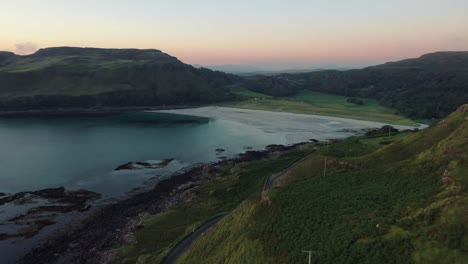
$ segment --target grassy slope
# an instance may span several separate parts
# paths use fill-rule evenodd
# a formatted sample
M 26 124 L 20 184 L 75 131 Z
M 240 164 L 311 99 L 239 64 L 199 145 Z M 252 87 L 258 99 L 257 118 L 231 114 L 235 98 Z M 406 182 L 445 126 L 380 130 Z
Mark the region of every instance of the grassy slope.
M 418 58 L 386 63 L 381 65 L 360 69 L 343 71 L 331 70 L 325 70 L 302 74 L 287 74 L 280 76 L 286 78 L 296 86 L 304 89 L 347 96 L 363 97 L 376 99 L 384 105 L 397 109 L 403 115 L 419 119 L 445 118 L 460 105 L 468 102 L 468 92 L 466 84 L 468 80 L 468 51 L 461 52 L 440 52 L 424 55 Z
M 120 247 L 116 263 L 159 263 L 175 243 L 208 219 L 220 213 L 231 211 L 235 208 L 244 200 L 252 196 L 258 197 L 264 177 L 268 175 L 281 170 L 298 160 L 303 156 L 310 152 L 310 148 L 298 151 L 294 151 L 283 155 L 273 161 L 265 160 L 229 166 L 221 170 L 210 174 L 210 181 L 196 190 L 196 198 L 191 202 L 184 203 L 167 211 L 154 215 L 148 216 L 143 228 L 139 230 L 133 235 L 138 244 Z
M 78 108 L 107 107 L 163 105 L 198 105 L 204 103 L 226 101 L 234 97 L 225 86 L 240 82 L 240 78 L 233 75 L 202 69 L 197 69 L 180 61 L 176 58 L 157 50 L 115 49 L 106 49 L 60 47 L 43 49 L 31 55 L 23 56 L 9 56 L 0 62 L 0 110 L 35 110 L 65 108 L 69 107 Z
M 400 115 L 396 114 L 396 110 L 379 105 L 374 99 L 363 99 L 364 105 L 360 106 L 347 102 L 348 97 L 320 93 L 309 91 L 301 91 L 296 95 L 279 99 L 274 99 L 270 96 L 243 90 L 235 91 L 238 95 L 242 95 L 246 100 L 237 102 L 227 103 L 225 106 L 240 108 L 288 112 L 306 114 L 315 114 L 333 116 L 390 123 L 394 124 L 415 125 L 415 122 Z
M 17 56 L 7 61 L 2 66 L 0 63 L 0 72 L 15 74 L 33 74 L 37 72 L 42 72 L 53 68 L 57 69 L 46 82 L 39 80 L 35 83 L 27 87 L 5 87 L 2 91 L 2 97 L 13 97 L 43 95 L 57 95 L 55 94 L 76 96 L 81 95 L 92 95 L 112 91 L 131 90 L 135 88 L 127 84 L 121 83 L 116 83 L 98 84 L 92 83 L 94 76 L 111 76 L 113 71 L 117 71 L 121 69 L 136 67 L 151 63 L 157 63 L 159 58 L 165 63 L 169 60 L 166 55 L 158 51 L 141 51 L 146 54 L 148 59 L 123 59 L 107 57 L 98 53 L 73 55 L 69 54 L 52 54 L 48 56 Z M 90 77 L 83 77 L 84 73 L 90 72 L 94 75 Z M 70 74 L 73 76 L 66 76 Z
M 307 257 L 301 250 L 315 250 L 314 262 L 323 263 L 468 263 L 468 196 L 467 192 L 468 176 L 468 113 L 456 113 L 434 127 L 420 132 L 397 136 L 393 138 L 349 139 L 323 149 L 279 181 L 281 187 L 270 190 L 268 194 L 272 202 L 270 206 L 264 205 L 256 199 L 248 199 L 210 232 L 195 242 L 191 249 L 182 258 L 180 263 L 244 263 L 247 259 L 249 263 L 298 263 L 307 261 Z M 324 156 L 329 160 L 338 160 L 348 164 L 334 162 L 328 165 L 327 177 L 323 177 Z M 443 186 L 441 179 L 446 169 L 452 182 Z M 378 142 L 394 140 L 393 144 L 382 146 Z

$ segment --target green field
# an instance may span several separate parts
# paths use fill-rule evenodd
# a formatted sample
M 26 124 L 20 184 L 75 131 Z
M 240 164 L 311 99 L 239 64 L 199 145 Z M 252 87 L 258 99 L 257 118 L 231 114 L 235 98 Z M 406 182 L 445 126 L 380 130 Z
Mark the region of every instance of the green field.
M 352 138 L 322 148 L 278 181 L 279 186 L 267 192 L 272 204 L 262 204 L 257 197 L 247 199 L 208 233 L 196 241 L 188 252 L 180 259 L 179 263 L 307 263 L 307 256 L 301 250 L 314 250 L 313 263 L 468 263 L 468 162 L 467 158 L 468 148 L 468 128 L 467 113 L 457 113 L 434 127 L 420 132 L 407 132 L 390 137 Z M 323 176 L 325 157 L 328 161 L 326 176 Z
M 249 99 L 259 98 L 262 99 L 273 99 L 273 96 L 257 92 L 253 91 L 243 88 L 233 88 L 231 91 L 232 93 L 241 97 L 248 100 Z
M 245 90 L 239 89 L 233 91 L 245 99 L 241 101 L 227 103 L 222 106 L 249 109 L 275 111 L 296 113 L 305 114 L 312 114 L 341 117 L 348 118 L 381 122 L 393 124 L 410 125 L 417 125 L 415 122 L 401 115 L 396 114 L 397 110 L 382 106 L 375 100 L 371 99 L 361 99 L 364 103 L 362 106 L 347 102 L 348 97 L 320 93 L 309 91 L 300 91 L 295 95 L 279 99 L 273 99 L 271 96 Z

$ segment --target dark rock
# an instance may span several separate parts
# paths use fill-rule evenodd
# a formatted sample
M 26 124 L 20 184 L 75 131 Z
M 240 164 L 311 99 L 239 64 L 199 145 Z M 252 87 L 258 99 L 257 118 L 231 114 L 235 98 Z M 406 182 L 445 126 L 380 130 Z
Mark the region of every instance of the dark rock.
M 46 199 L 51 199 L 64 197 L 65 193 L 65 189 L 64 187 L 61 187 L 57 188 L 50 188 L 32 192 L 30 193 Z
M 266 150 L 271 151 L 282 151 L 286 149 L 287 149 L 287 147 L 283 145 L 276 144 L 273 144 L 266 146 Z
M 5 233 L 0 234 L 0 241 L 3 240 L 14 238 L 30 238 L 34 236 L 40 232 L 44 227 L 55 224 L 56 222 L 51 219 L 47 219 L 43 218 L 42 219 L 38 219 L 31 222 L 28 226 L 24 228 L 18 229 L 16 233 L 9 234 Z
M 54 218 L 57 216 L 57 213 L 66 213 L 74 211 L 85 211 L 90 209 L 91 207 L 88 202 L 99 198 L 100 194 L 87 190 L 67 191 L 62 187 L 57 188 L 52 188 L 35 191 L 17 193 L 0 199 L 1 203 L 12 202 L 15 204 L 22 204 L 32 202 L 33 198 L 42 199 L 47 199 L 52 205 L 43 205 L 29 209 L 26 213 L 19 215 L 7 220 L 8 222 L 12 222 L 18 225 L 26 226 L 20 229 L 14 234 L 4 234 L 0 235 L 0 240 L 12 238 L 28 238 L 32 237 L 41 231 L 44 227 L 55 224 Z
M 151 164 L 147 162 L 135 162 L 135 164 L 140 166 L 147 167 L 151 166 Z
M 55 224 L 56 222 L 50 219 L 42 219 L 38 220 L 34 222 L 39 228 L 40 229 L 44 228 L 43 227 Z
M 122 165 L 120 165 L 115 169 L 113 169 L 117 171 L 120 170 L 132 170 L 133 168 L 132 164 L 134 163 L 130 162 Z
M 220 153 L 225 152 L 225 149 L 219 148 L 217 148 L 216 151 L 217 155 L 222 154 Z
M 1 205 L 25 198 L 25 196 L 29 195 L 33 195 L 39 197 L 39 198 L 50 199 L 62 197 L 64 194 L 65 189 L 62 187 L 58 187 L 60 188 L 50 188 L 31 192 L 31 191 L 15 193 L 15 194 L 4 197 L 0 199 L 0 205 Z
M 358 131 L 356 130 L 345 128 L 340 130 L 336 131 L 338 132 L 345 133 L 358 133 Z
M 246 151 L 246 152 L 239 155 L 238 161 L 248 161 L 263 158 L 268 156 L 268 152 L 264 151 Z
M 394 134 L 395 133 L 399 132 L 399 130 L 391 126 L 387 125 L 385 125 L 378 129 L 376 129 L 370 130 L 365 133 L 366 136 L 381 136 L 388 135 L 389 133 L 389 132 Z
M 169 159 L 165 159 L 159 162 L 160 163 L 139 162 L 131 162 L 121 165 L 114 169 L 115 171 L 124 170 L 129 170 L 148 169 L 153 169 L 162 168 L 166 166 L 175 159 L 169 158 Z
M 24 196 L 17 199 L 11 202 L 15 205 L 22 205 L 35 203 L 34 200 L 37 196 L 35 196 L 29 193 L 26 193 Z

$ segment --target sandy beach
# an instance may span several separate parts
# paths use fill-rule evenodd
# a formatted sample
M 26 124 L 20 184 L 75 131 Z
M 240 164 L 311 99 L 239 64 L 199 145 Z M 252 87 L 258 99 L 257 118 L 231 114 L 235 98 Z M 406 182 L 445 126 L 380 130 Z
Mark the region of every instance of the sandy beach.
M 379 128 L 387 124 L 383 123 L 335 117 L 314 115 L 288 113 L 284 112 L 278 112 L 221 107 L 213 106 L 194 108 L 182 109 L 162 110 L 152 111 L 154 112 L 186 115 L 224 120 L 241 123 L 255 127 L 267 133 L 278 133 L 284 136 L 289 144 L 307 141 L 311 139 L 324 140 L 349 137 L 363 131 L 363 129 L 375 128 Z M 399 130 L 412 129 L 416 127 L 397 125 L 391 125 Z M 425 128 L 422 125 L 418 128 Z

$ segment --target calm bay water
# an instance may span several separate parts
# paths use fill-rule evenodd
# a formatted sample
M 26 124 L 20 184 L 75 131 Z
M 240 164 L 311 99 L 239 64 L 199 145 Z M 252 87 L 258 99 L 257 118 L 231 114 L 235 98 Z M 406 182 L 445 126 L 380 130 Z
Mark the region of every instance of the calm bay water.
M 170 176 L 173 172 L 197 163 L 217 161 L 222 156 L 230 157 L 245 151 L 245 147 L 261 149 L 270 144 L 286 144 L 285 137 L 274 133 L 267 133 L 252 126 L 230 121 L 148 112 L 136 112 L 121 114 L 89 117 L 42 117 L 0 118 L 0 192 L 13 194 L 22 191 L 32 191 L 46 188 L 63 186 L 70 190 L 85 189 L 95 191 L 104 196 L 98 203 L 104 202 L 108 199 L 123 197 L 127 192 L 148 182 L 156 182 L 161 178 Z M 45 228 L 38 234 L 28 239 L 11 239 L 0 241 L 0 263 L 13 263 L 47 237 L 50 233 L 60 229 L 80 213 L 73 212 L 55 217 L 56 224 Z M 41 205 L 44 201 L 37 201 L 33 204 L 17 205 L 10 203 L 0 206 L 0 233 L 13 233 L 23 226 L 8 220 L 17 215 L 25 213 L 33 207 Z M 163 169 L 149 169 L 130 171 L 113 171 L 117 166 L 133 161 L 160 160 L 170 158 L 176 159 Z M 219 147 L 227 150 L 220 154 L 215 153 Z
M 220 147 L 226 150 L 221 156 L 230 156 L 243 152 L 245 147 L 260 149 L 269 144 L 278 144 L 285 143 L 285 139 L 273 133 L 267 133 L 250 126 L 228 121 L 155 113 L 138 112 L 114 115 L 91 117 L 51 117 L 9 118 L 0 119 L 0 192 L 12 193 L 61 186 L 71 189 L 83 188 L 99 192 L 107 196 L 118 196 L 148 179 L 194 163 L 216 161 L 219 157 L 215 150 Z M 178 161 L 161 171 L 150 170 L 127 172 L 114 172 L 113 169 L 122 164 L 132 161 L 159 160 L 172 157 Z

